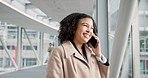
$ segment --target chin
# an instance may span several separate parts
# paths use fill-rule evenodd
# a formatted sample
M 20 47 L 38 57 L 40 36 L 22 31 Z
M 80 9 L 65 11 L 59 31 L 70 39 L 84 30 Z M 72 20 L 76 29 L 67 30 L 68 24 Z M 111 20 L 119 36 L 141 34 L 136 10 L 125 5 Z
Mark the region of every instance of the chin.
M 84 40 L 84 43 L 87 43 L 88 41 L 89 40 Z

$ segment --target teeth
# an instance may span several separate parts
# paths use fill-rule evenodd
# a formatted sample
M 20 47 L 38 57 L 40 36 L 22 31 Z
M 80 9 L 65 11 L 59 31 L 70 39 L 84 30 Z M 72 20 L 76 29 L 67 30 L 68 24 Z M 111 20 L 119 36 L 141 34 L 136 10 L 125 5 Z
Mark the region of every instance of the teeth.
M 87 38 L 89 38 L 89 35 L 85 34 L 83 35 Z

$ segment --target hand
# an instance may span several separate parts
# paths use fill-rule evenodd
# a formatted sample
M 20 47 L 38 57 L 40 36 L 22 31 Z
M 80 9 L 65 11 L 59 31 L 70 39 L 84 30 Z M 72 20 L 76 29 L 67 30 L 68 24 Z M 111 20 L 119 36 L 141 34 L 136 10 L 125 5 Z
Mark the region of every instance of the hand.
M 92 48 L 93 51 L 97 57 L 100 57 L 102 53 L 101 52 L 100 40 L 99 39 L 95 34 L 92 35 L 97 41 L 98 46 L 95 48 L 90 44 L 92 43 L 88 43 L 88 46 Z

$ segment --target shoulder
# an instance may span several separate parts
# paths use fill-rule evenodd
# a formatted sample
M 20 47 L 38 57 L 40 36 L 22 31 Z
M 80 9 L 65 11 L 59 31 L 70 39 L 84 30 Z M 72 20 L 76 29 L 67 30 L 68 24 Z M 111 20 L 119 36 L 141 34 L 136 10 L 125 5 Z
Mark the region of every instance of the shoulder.
M 65 42 L 59 46 L 53 49 L 52 55 L 56 55 L 64 57 L 68 57 L 75 53 L 76 52 L 78 51 L 74 48 L 74 47 L 70 41 L 67 41 Z
M 52 54 L 52 55 L 56 55 L 61 56 L 61 55 L 63 52 L 64 51 L 62 46 L 61 45 L 53 49 Z
M 64 43 L 53 49 L 51 56 L 56 57 L 64 58 L 65 54 L 65 50 L 69 47 L 67 47 L 67 42 Z

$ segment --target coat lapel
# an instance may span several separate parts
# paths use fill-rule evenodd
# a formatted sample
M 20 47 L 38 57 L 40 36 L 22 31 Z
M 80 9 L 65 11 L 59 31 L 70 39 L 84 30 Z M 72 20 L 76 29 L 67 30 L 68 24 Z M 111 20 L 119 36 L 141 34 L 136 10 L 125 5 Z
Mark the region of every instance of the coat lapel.
M 88 61 L 89 64 L 91 60 L 90 61 L 91 55 L 95 55 L 92 50 L 91 48 L 86 45 L 85 46 L 86 53 Z
M 66 58 L 70 57 L 72 55 L 76 58 L 86 63 L 87 65 L 87 62 L 82 56 L 75 48 L 71 42 L 69 41 L 66 42 L 62 44 L 62 45 L 65 51 Z

